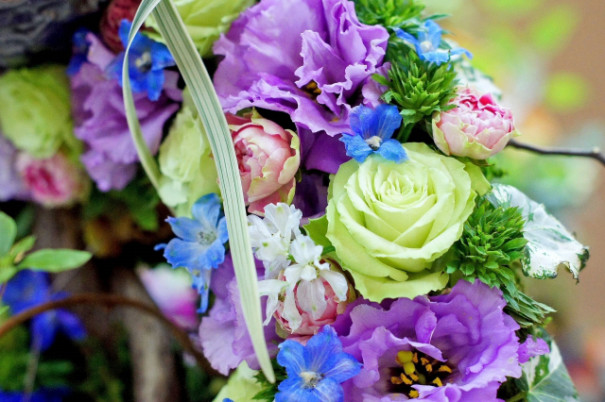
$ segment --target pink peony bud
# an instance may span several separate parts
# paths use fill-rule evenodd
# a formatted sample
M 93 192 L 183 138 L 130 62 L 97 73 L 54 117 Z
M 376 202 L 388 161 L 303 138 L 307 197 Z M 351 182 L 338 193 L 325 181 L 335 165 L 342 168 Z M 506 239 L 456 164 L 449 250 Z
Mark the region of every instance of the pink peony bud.
M 285 306 L 282 301 L 279 302 L 278 307 L 274 315 L 277 323 L 288 337 L 292 335 L 303 337 L 315 335 L 323 326 L 332 324 L 336 319 L 338 315 L 344 312 L 348 303 L 348 300 L 340 302 L 332 288 L 327 281 L 318 278 L 314 280 L 323 284 L 323 297 L 325 301 L 325 309 L 321 314 L 317 314 L 307 311 L 302 308 L 301 297 L 312 297 L 312 295 L 303 295 L 300 291 L 300 282 L 296 287 L 294 291 L 296 307 L 302 319 L 299 327 L 293 332 L 288 322 L 282 315 Z
M 472 88 L 464 88 L 459 90 L 457 97 L 451 102 L 457 108 L 434 115 L 432 124 L 434 140 L 439 149 L 447 155 L 452 155 L 477 159 L 486 159 L 501 151 L 511 139 L 519 134 L 515 128 L 511 111 L 498 105 L 491 94 L 482 95 Z
M 50 158 L 44 159 L 37 159 L 27 154 L 22 153 L 18 156 L 16 164 L 19 172 L 27 188 L 31 191 L 32 199 L 37 202 L 48 207 L 61 206 L 65 206 L 83 198 L 88 187 L 88 182 L 80 166 L 69 161 L 66 156 L 61 153 L 56 154 Z
M 298 137 L 293 131 L 284 129 L 272 121 L 263 118 L 255 112 L 250 118 L 242 118 L 231 115 L 227 116 L 230 126 L 239 166 L 246 202 L 249 206 L 249 212 L 261 215 L 266 205 L 282 202 L 290 203 L 294 195 L 296 179 L 295 175 L 300 165 L 300 142 Z

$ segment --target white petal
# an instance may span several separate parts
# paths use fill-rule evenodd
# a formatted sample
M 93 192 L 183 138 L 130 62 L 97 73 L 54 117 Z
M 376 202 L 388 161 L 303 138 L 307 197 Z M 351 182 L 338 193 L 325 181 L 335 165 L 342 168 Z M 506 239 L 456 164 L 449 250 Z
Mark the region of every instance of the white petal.
M 288 267 L 284 270 L 284 275 L 286 280 L 292 288 L 299 281 L 301 277 L 302 268 L 300 265 L 296 264 Z
M 296 331 L 300 326 L 302 322 L 302 318 L 296 306 L 295 301 L 294 293 L 292 290 L 288 290 L 286 293 L 282 315 L 282 316 L 288 323 L 292 332 Z
M 292 241 L 290 248 L 290 252 L 294 258 L 295 261 L 300 264 L 311 264 L 320 258 L 323 251 L 323 247 L 316 245 L 312 239 L 308 236 L 301 235 L 296 237 L 296 239 Z
M 321 279 L 316 279 L 309 282 L 301 282 L 298 287 L 296 295 L 298 304 L 303 310 L 310 314 L 313 320 L 319 319 L 323 314 L 327 306 L 327 303 L 325 299 L 325 288 Z
M 344 301 L 347 299 L 348 285 L 346 278 L 343 274 L 338 272 L 332 271 L 323 271 L 323 270 L 319 272 L 320 277 L 326 280 L 330 285 L 339 301 Z
M 317 271 L 315 267 L 311 265 L 305 265 L 302 269 L 301 271 L 300 278 L 305 281 L 311 281 L 317 278 Z

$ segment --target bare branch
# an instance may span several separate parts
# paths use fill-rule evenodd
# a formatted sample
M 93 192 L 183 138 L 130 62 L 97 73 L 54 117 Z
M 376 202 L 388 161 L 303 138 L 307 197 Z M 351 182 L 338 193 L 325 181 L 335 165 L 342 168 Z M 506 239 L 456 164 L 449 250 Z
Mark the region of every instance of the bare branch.
M 524 150 L 535 153 L 545 155 L 555 155 L 579 157 L 584 157 L 594 159 L 600 162 L 605 167 L 605 156 L 597 146 L 591 150 L 570 149 L 560 148 L 543 148 L 532 145 L 521 143 L 513 140 L 509 142 L 508 146 L 518 149 Z

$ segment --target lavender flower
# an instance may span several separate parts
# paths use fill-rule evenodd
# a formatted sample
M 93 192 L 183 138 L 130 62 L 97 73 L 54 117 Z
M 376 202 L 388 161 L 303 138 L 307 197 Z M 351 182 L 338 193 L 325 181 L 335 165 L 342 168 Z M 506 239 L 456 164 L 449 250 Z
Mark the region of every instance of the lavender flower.
M 224 109 L 233 112 L 252 106 L 288 113 L 297 125 L 303 146 L 303 157 L 307 168 L 334 172 L 346 158 L 342 144 L 329 138 L 349 131 L 349 112 L 352 107 L 362 103 L 364 87 L 371 82 L 371 77 L 382 65 L 389 36 L 385 28 L 361 24 L 356 15 L 353 2 L 342 0 L 265 0 L 246 11 L 235 21 L 230 31 L 215 44 L 214 53 L 225 56 L 215 75 L 215 84 Z
M 387 396 L 393 400 L 403 400 L 417 398 L 427 401 L 446 401 L 495 400 L 498 388 L 507 376 L 520 377 L 521 370 L 517 356 L 519 345 L 515 332 L 519 327 L 512 318 L 503 313 L 505 302 L 499 290 L 490 288 L 478 281 L 473 284 L 461 280 L 448 294 L 431 298 L 420 296 L 413 300 L 403 298 L 393 301 L 389 307 L 361 304 L 352 309 L 350 316 L 352 323 L 348 332 L 340 324 L 336 326 L 340 333 L 344 351 L 351 354 L 364 364 L 360 375 L 345 384 L 345 400 L 350 401 L 378 401 Z
M 16 162 L 18 153 L 12 143 L 1 134 L 0 135 L 0 201 L 7 201 L 13 199 L 25 199 L 29 198 L 27 189 L 24 182 L 18 172 Z
M 227 255 L 224 262 L 214 274 L 211 285 L 211 289 L 216 298 L 208 316 L 203 318 L 199 330 L 199 337 L 204 354 L 209 361 L 212 367 L 222 374 L 227 375 L 231 369 L 237 368 L 245 360 L 253 369 L 258 369 L 259 365 L 247 329 L 244 319 L 240 299 L 240 294 L 234 274 L 231 256 Z M 271 355 L 275 356 L 277 352 L 277 343 L 280 338 L 276 335 L 274 319 L 270 325 L 264 327 L 265 338 Z M 257 273 L 260 274 L 263 270 L 262 265 L 257 260 Z
M 115 56 L 92 34 L 85 36 L 89 44 L 87 61 L 81 65 L 79 70 L 71 79 L 73 113 L 75 122 L 75 135 L 84 142 L 87 148 L 81 159 L 88 172 L 101 191 L 118 190 L 123 189 L 134 177 L 137 168 L 138 156 L 128 128 L 122 97 L 122 90 L 117 80 L 109 79 L 105 74 L 105 70 Z M 161 140 L 163 125 L 178 108 L 176 101 L 181 100 L 181 94 L 177 87 L 178 73 L 166 71 L 163 92 L 157 101 L 150 101 L 145 93 L 134 94 L 135 105 L 145 141 L 153 153 L 157 152 Z

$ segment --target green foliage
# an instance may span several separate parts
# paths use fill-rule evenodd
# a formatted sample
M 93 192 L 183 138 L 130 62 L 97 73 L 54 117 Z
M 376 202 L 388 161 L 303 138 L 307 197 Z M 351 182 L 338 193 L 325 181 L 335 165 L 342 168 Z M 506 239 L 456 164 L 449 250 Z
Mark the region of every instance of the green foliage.
M 389 46 L 387 57 L 392 64 L 388 74 L 388 78 L 375 74 L 374 79 L 383 85 L 387 86 L 388 90 L 381 96 L 384 102 L 398 104 L 403 121 L 400 139 L 405 141 L 413 126 L 423 120 L 432 118 L 432 113 L 449 110 L 455 106 L 447 104 L 456 94 L 456 73 L 449 63 L 445 63 L 439 66 L 432 63 L 424 63 L 413 50 L 400 41 L 392 41 Z
M 406 21 L 420 17 L 420 15 L 425 8 L 424 4 L 420 4 L 416 1 L 412 0 L 355 0 L 355 6 L 357 14 L 361 22 L 370 25 L 381 25 L 388 28 L 398 27 L 402 27 Z
M 514 318 L 522 328 L 528 328 L 543 322 L 547 315 L 555 311 L 548 306 L 537 302 L 519 290 L 520 286 L 518 274 L 522 261 L 526 259 L 526 247 L 527 241 L 524 237 L 524 220 L 519 209 L 515 207 L 495 206 L 485 198 L 481 198 L 476 208 L 465 224 L 461 239 L 455 244 L 447 257 L 446 273 L 460 276 L 467 280 L 471 281 L 477 278 L 491 287 L 497 287 L 501 289 L 507 302 L 506 312 Z
M 512 378 L 502 385 L 499 391 L 498 397 L 510 401 L 545 402 L 568 402 L 579 401 L 579 397 L 567 370 L 563 362 L 558 348 L 556 344 L 543 328 L 538 328 L 538 336 L 546 341 L 550 349 L 550 353 L 532 358 L 526 363 L 522 365 L 522 375 L 519 379 Z
M 25 269 L 30 269 L 38 271 L 43 271 L 53 273 L 61 272 L 79 267 L 89 261 L 92 255 L 88 252 L 76 250 L 62 249 L 43 249 L 32 253 L 25 257 L 16 268 Z
M 262 390 L 254 396 L 254 400 L 270 402 L 274 401 L 275 395 L 278 391 L 278 386 L 281 382 L 287 378 L 287 376 L 285 368 L 279 365 L 276 359 L 271 359 L 272 366 L 276 377 L 275 383 L 270 383 L 263 374 L 262 372 L 258 372 L 255 377 L 256 381 L 262 386 Z
M 94 219 L 103 216 L 115 217 L 121 213 L 128 214 L 141 229 L 149 231 L 156 231 L 159 225 L 158 223 L 159 219 L 157 209 L 160 200 L 158 194 L 148 180 L 144 177 L 138 177 L 121 191 L 112 191 L 105 193 L 97 191 L 92 192 L 89 203 L 85 207 L 85 217 L 88 219 Z
M 35 241 L 35 237 L 31 236 L 27 236 L 15 243 L 15 239 L 17 234 L 17 225 L 11 217 L 1 212 L 0 213 L 0 284 L 7 282 L 9 280 L 22 269 L 30 269 L 56 273 L 76 268 L 87 262 L 91 257 L 90 253 L 83 251 L 60 249 L 49 249 L 39 250 L 28 255 L 24 254 L 33 248 Z
M 482 198 L 464 226 L 464 230 L 461 238 L 453 247 L 453 257 L 447 264 L 446 273 L 451 274 L 458 271 L 466 278 L 477 278 L 492 287 L 497 286 L 504 286 L 506 293 L 513 295 L 516 290 L 514 265 L 524 257 L 524 248 L 527 242 L 523 236 L 524 221 L 518 209 L 514 208 L 494 207 L 487 199 Z
M 11 217 L 0 211 L 0 256 L 7 254 L 14 242 L 17 230 L 17 227 L 15 222 Z

